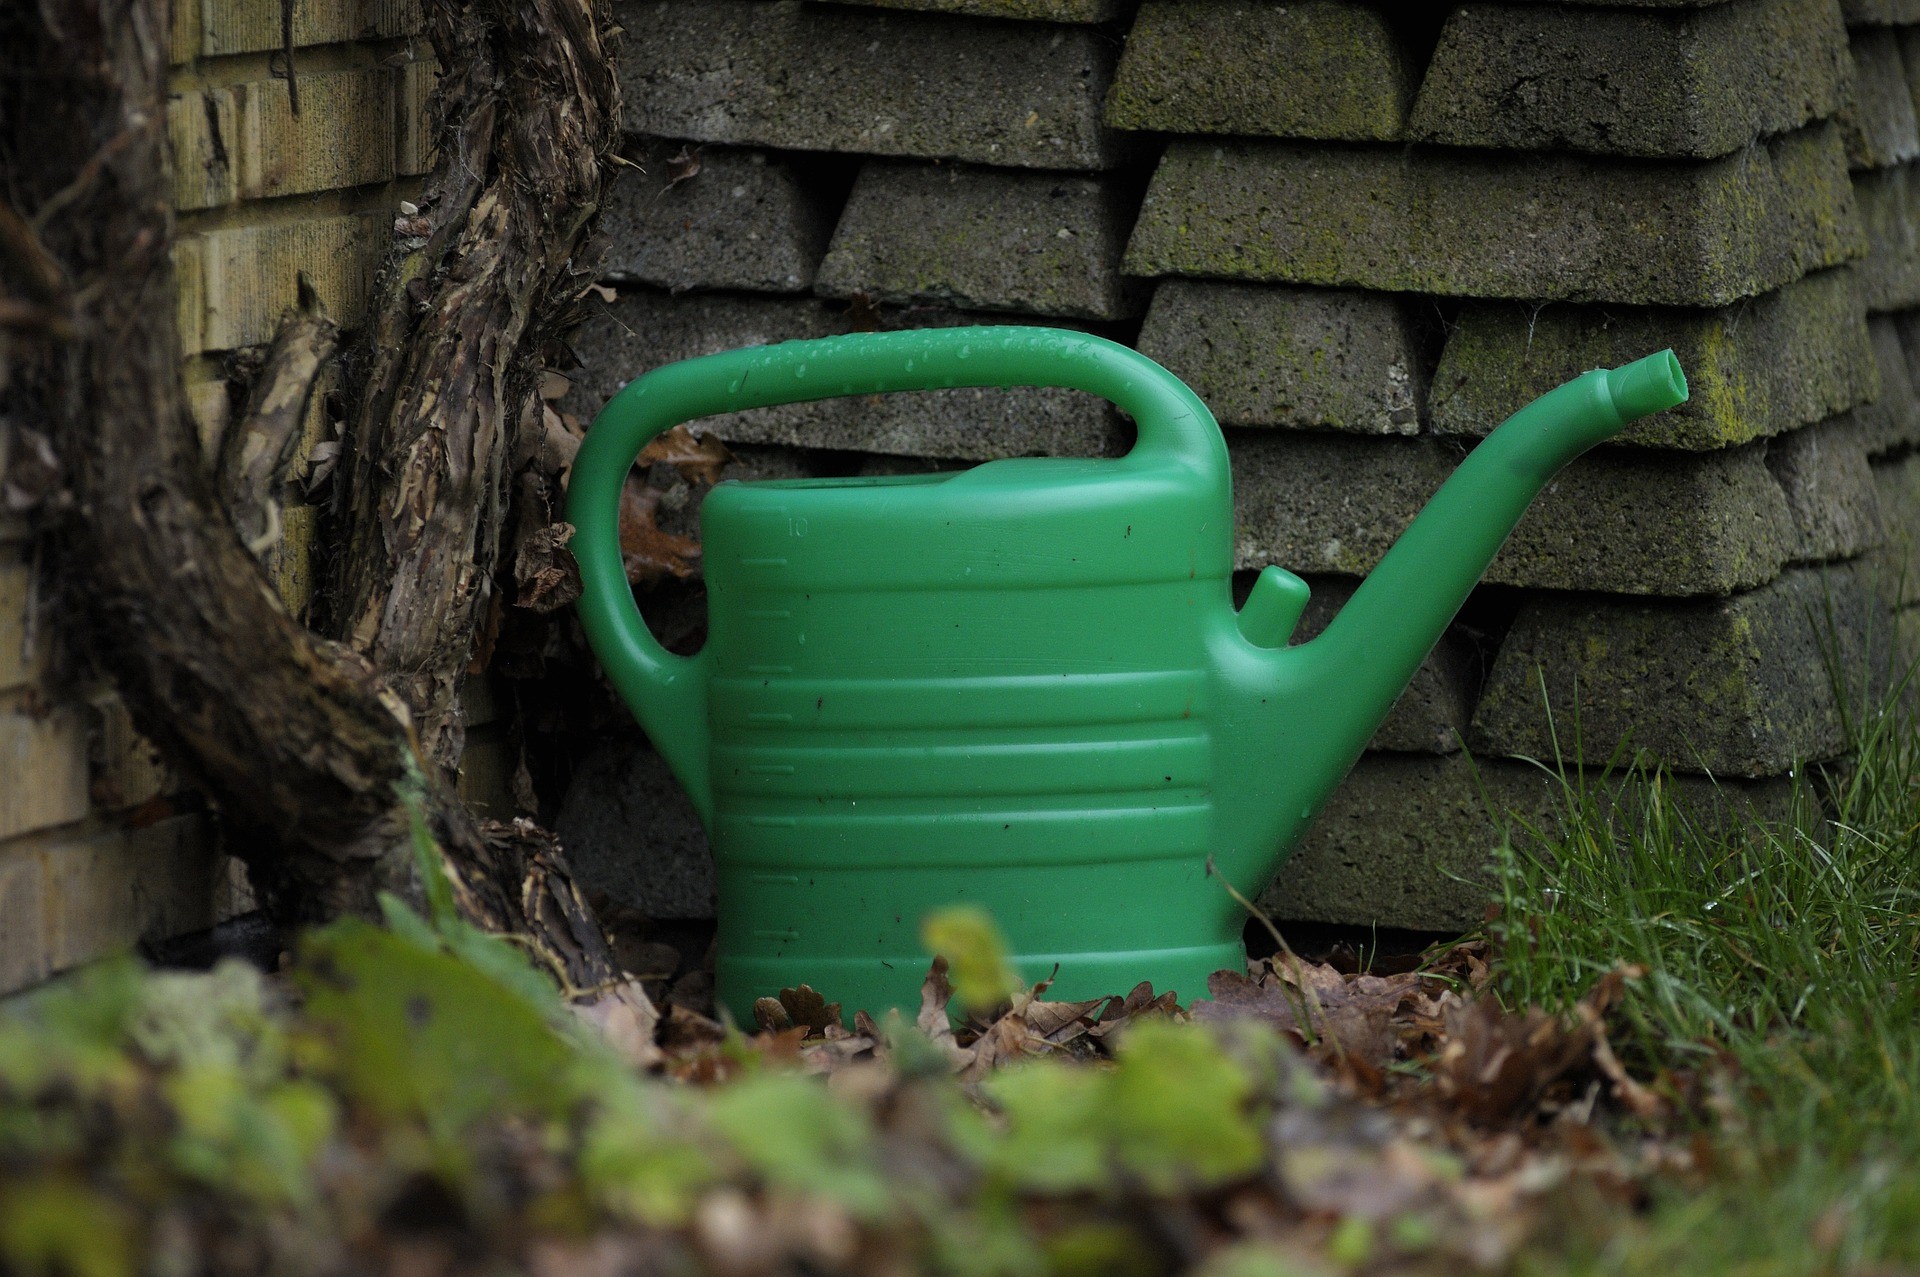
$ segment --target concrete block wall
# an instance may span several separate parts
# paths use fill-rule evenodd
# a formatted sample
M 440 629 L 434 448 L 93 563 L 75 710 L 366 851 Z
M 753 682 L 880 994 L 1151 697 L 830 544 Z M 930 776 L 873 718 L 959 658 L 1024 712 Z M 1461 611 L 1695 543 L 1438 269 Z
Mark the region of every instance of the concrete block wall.
M 179 318 L 190 402 L 209 450 L 217 447 L 237 392 L 228 385 L 250 349 L 265 344 L 305 273 L 333 318 L 350 327 L 361 319 L 393 218 L 431 158 L 424 99 L 433 73 L 415 0 L 357 0 L 292 6 L 292 54 L 286 53 L 279 0 L 181 0 L 175 5 L 167 124 L 174 152 Z M 204 927 L 249 905 L 244 879 L 218 845 L 202 803 L 157 761 L 117 698 L 61 647 L 57 583 L 39 571 L 33 526 L 0 518 L 0 994 L 106 953 Z M 310 598 L 313 511 L 295 502 L 272 558 L 273 575 L 292 607 Z M 310 444 L 333 433 L 333 416 L 318 395 L 308 431 Z M 475 734 L 484 767 L 488 726 Z
M 1238 567 L 1277 562 L 1309 577 L 1317 595 L 1301 637 L 1315 633 L 1480 434 L 1566 376 L 1673 344 L 1691 376 L 1694 399 L 1575 464 L 1543 495 L 1265 901 L 1281 918 L 1445 929 L 1477 922 L 1483 897 L 1469 881 L 1498 842 L 1483 796 L 1524 820 L 1546 819 L 1553 790 L 1529 758 L 1599 766 L 1637 750 L 1763 809 L 1783 794 L 1789 769 L 1844 746 L 1826 655 L 1835 634 L 1854 672 L 1887 662 L 1896 579 L 1920 529 L 1920 125 L 1920 9 L 1884 0 L 1663 0 L 1397 5 L 1345 0 L 874 0 L 626 0 L 622 80 L 639 171 L 622 180 L 607 282 L 613 296 L 577 340 L 581 367 L 564 407 L 585 419 L 630 377 L 666 361 L 739 345 L 862 329 L 985 321 L 1076 326 L 1134 344 L 1192 383 L 1221 418 L 1234 460 Z M 900 471 L 1039 452 L 1109 453 L 1124 445 L 1126 424 L 1083 395 L 972 391 L 831 402 L 710 420 L 742 474 Z M 568 796 L 560 826 L 589 877 L 656 916 L 700 916 L 713 907 L 701 836 L 677 790 L 641 742 L 605 743 Z

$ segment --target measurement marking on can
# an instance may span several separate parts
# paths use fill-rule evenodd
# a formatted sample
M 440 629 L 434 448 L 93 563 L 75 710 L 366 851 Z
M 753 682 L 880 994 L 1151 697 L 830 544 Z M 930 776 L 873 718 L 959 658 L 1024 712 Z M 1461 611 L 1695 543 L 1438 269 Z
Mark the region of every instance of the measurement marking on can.
M 766 873 L 757 873 L 752 875 L 752 879 L 756 884 L 779 885 L 797 885 L 799 881 L 799 875 Z
M 752 567 L 783 567 L 788 566 L 789 560 L 785 557 L 742 557 L 737 560 L 741 566 Z
M 787 776 L 795 774 L 795 766 L 790 764 L 756 764 L 748 766 L 749 774 L 773 776 Z
M 796 941 L 800 939 L 800 933 L 796 930 L 769 930 L 757 930 L 753 933 L 756 938 L 770 939 L 781 941 Z
M 749 823 L 755 827 L 768 828 L 794 828 L 797 823 L 794 818 L 786 817 L 757 816 L 750 818 Z M 756 881 L 798 881 L 796 876 L 756 875 Z
M 793 672 L 793 666 L 784 664 L 754 664 L 747 667 L 750 674 L 789 674 Z
M 746 614 L 750 619 L 775 620 L 791 619 L 792 611 L 783 609 L 748 609 Z
M 748 721 L 755 723 L 778 724 L 792 723 L 793 715 L 789 713 L 767 712 L 748 713 Z

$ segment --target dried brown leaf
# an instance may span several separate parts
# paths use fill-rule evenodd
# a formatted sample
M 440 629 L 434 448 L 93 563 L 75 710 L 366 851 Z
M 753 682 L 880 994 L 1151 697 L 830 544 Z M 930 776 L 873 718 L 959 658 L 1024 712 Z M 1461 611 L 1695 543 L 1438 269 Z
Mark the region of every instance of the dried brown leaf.
M 515 551 L 513 574 L 516 587 L 514 606 L 542 614 L 554 612 L 573 603 L 583 592 L 578 566 L 568 546 L 575 532 L 574 525 L 564 522 L 555 522 L 534 530 L 522 538 Z
M 1066 1002 L 1034 1001 L 1026 1007 L 1022 1017 L 1030 1039 L 1055 1047 L 1063 1046 L 1085 1035 L 1095 1025 L 1095 1015 L 1107 1000 L 1102 997 L 1088 1001 Z
M 999 1018 L 976 1039 L 970 1049 L 971 1056 L 958 1071 L 961 1079 L 971 1081 L 984 1077 L 995 1068 L 1023 1058 L 1044 1046 L 1035 1048 L 1021 1016 L 1009 1014 Z
M 804 1027 L 812 1033 L 824 1033 L 829 1027 L 840 1028 L 841 1008 L 839 1003 L 827 1003 L 822 995 L 803 983 L 796 988 L 781 989 L 778 1000 L 790 1024 Z
M 1176 991 L 1171 990 L 1156 996 L 1151 983 L 1142 981 L 1123 997 L 1110 997 L 1101 1011 L 1097 1021 L 1088 1031 L 1088 1036 L 1098 1041 L 1123 1030 L 1133 1019 L 1157 1016 L 1172 1016 L 1180 1014 Z
M 935 956 L 923 982 L 920 1008 L 916 1017 L 916 1027 L 948 1057 L 957 1072 L 972 1062 L 973 1051 L 960 1045 L 956 1038 L 947 1009 L 952 997 L 952 987 L 947 974 L 948 966 L 945 957 Z
M 710 486 L 719 482 L 725 466 L 734 459 L 719 438 L 708 436 L 696 436 L 684 424 L 667 431 L 651 440 L 642 450 L 637 459 L 637 464 L 644 468 L 661 463 L 671 464 L 687 477 Z
M 662 1053 L 655 1039 L 662 1017 L 636 979 L 602 992 L 590 1002 L 573 1004 L 576 1014 L 599 1031 L 602 1038 L 625 1060 L 635 1068 L 650 1069 L 662 1060 Z
M 1473 1122 L 1490 1126 L 1511 1122 L 1534 1112 L 1550 1087 L 1591 1058 L 1592 1030 L 1532 1008 L 1524 1012 L 1508 1012 L 1490 997 L 1459 1005 L 1448 1018 L 1445 1041 L 1433 1062 L 1439 1093 Z
M 754 1020 L 759 1030 L 764 1033 L 776 1033 L 785 1031 L 793 1027 L 792 1021 L 783 1003 L 777 998 L 764 996 L 755 1000 L 753 1007 Z
M 699 574 L 701 550 L 698 540 L 662 530 L 656 522 L 660 493 L 637 476 L 629 475 L 623 487 L 619 513 L 619 537 L 627 578 L 634 585 L 649 585 L 669 577 L 680 580 L 689 580 Z
M 1210 999 L 1196 1000 L 1191 1009 L 1195 1018 L 1206 1022 L 1253 1017 L 1292 1033 L 1325 1058 L 1341 1060 L 1356 1070 L 1355 1079 L 1374 1089 L 1383 1081 L 1379 1070 L 1402 1055 L 1397 1018 L 1403 1006 L 1420 994 L 1421 977 L 1414 973 L 1392 976 L 1344 976 L 1327 964 L 1308 964 L 1292 957 L 1276 958 L 1257 979 L 1222 970 L 1209 978 Z
M 699 175 L 703 166 L 699 149 L 691 146 L 682 146 L 680 150 L 664 163 L 668 180 L 664 189 L 668 190 Z

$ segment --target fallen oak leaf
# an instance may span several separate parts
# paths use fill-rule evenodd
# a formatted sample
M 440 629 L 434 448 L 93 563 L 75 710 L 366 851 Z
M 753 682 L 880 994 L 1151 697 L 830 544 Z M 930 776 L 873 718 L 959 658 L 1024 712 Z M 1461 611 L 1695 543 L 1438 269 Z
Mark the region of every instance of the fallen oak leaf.
M 1309 1050 L 1326 1059 L 1341 1059 L 1359 1065 L 1361 1080 L 1374 1089 L 1382 1080 L 1378 1071 L 1401 1056 L 1401 1041 L 1394 1022 L 1404 1003 L 1418 993 L 1419 978 L 1412 974 L 1391 977 L 1343 976 L 1329 965 L 1301 963 L 1296 957 L 1258 979 L 1223 970 L 1209 977 L 1209 999 L 1197 999 L 1190 1010 L 1195 1019 L 1205 1022 L 1250 1018 L 1267 1022 L 1297 1037 Z
M 1000 1066 L 1025 1057 L 1030 1053 L 1030 1040 L 1024 1021 L 1016 1015 L 1010 1014 L 998 1018 L 975 1040 L 970 1049 L 971 1057 L 957 1073 L 962 1081 L 978 1080 Z
M 1622 964 L 1609 971 L 1577 1004 L 1575 1010 L 1592 1038 L 1592 1059 L 1595 1066 L 1610 1084 L 1615 1098 L 1637 1117 L 1648 1119 L 1664 1115 L 1669 1107 L 1663 1098 L 1628 1075 L 1612 1049 L 1605 1021 L 1605 1014 L 1624 1000 L 1626 984 L 1644 977 L 1647 968 L 1636 964 Z
M 696 539 L 664 531 L 655 521 L 661 493 L 634 475 L 629 475 L 623 487 L 619 509 L 619 541 L 628 582 L 637 585 L 652 584 L 666 577 L 687 581 L 698 575 L 702 548 Z
M 722 441 L 713 436 L 696 435 L 683 423 L 651 439 L 636 457 L 636 464 L 644 468 L 661 463 L 671 464 L 684 474 L 695 480 L 711 486 L 719 482 L 725 467 L 734 459 Z
M 1477 991 L 1483 988 L 1491 977 L 1489 962 L 1491 947 L 1488 941 L 1480 939 L 1457 942 L 1423 965 L 1423 972 L 1429 976 L 1463 983 L 1469 990 Z
M 1123 1030 L 1136 1018 L 1172 1017 L 1182 1014 L 1177 1001 L 1177 991 L 1170 990 L 1156 996 L 1150 982 L 1142 981 L 1123 997 L 1117 996 L 1108 998 L 1095 1024 L 1088 1029 L 1088 1036 L 1099 1042 Z
M 973 1051 L 958 1044 L 947 1009 L 953 993 L 947 974 L 948 964 L 944 957 L 935 955 L 922 985 L 921 1004 L 915 1020 L 916 1027 L 948 1060 L 956 1072 L 964 1068 L 973 1059 Z
M 542 614 L 551 613 L 576 601 L 583 591 L 578 565 L 568 547 L 575 531 L 574 525 L 564 522 L 555 522 L 533 531 L 523 537 L 515 551 L 513 577 L 516 588 L 513 606 Z
M 782 988 L 777 999 L 790 1024 L 803 1027 L 813 1034 L 825 1034 L 830 1026 L 839 1029 L 841 1022 L 841 1007 L 839 1003 L 827 1003 L 822 995 L 806 984 L 791 988 Z M 756 1015 L 759 1009 L 756 1003 Z
M 783 1003 L 778 998 L 763 996 L 756 999 L 753 1005 L 753 1013 L 755 1024 L 759 1031 L 766 1033 L 775 1033 L 782 1032 L 793 1027 L 793 1023 Z
M 1448 1018 L 1445 1041 L 1433 1064 L 1438 1091 L 1474 1122 L 1494 1127 L 1518 1119 L 1537 1109 L 1548 1089 L 1592 1058 L 1592 1030 L 1586 1025 L 1572 1025 L 1537 1008 L 1511 1013 L 1490 998 L 1463 1003 Z
M 1105 997 L 1076 1002 L 1033 1001 L 1026 1009 L 1023 1017 L 1029 1038 L 1053 1047 L 1061 1047 L 1086 1035 L 1095 1026 L 1094 1013 L 1108 1001 Z

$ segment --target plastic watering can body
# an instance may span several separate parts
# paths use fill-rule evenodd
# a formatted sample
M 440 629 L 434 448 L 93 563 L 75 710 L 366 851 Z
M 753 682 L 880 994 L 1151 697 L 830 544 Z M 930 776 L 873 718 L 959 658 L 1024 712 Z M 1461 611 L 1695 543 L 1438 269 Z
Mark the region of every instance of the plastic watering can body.
M 1196 997 L 1213 969 L 1240 967 L 1242 912 L 1208 864 L 1247 895 L 1258 890 L 1349 767 L 1534 494 L 1563 461 L 1626 423 L 1602 374 L 1589 374 L 1577 406 L 1598 420 L 1543 441 L 1489 438 L 1320 638 L 1285 648 L 1307 594 L 1299 579 L 1270 567 L 1239 614 L 1231 607 L 1232 515 L 1226 449 L 1214 419 L 1186 386 L 1135 351 L 1079 333 L 1010 327 L 856 335 L 731 352 L 668 366 L 635 381 L 601 412 L 576 460 L 568 507 L 583 575 L 582 622 L 610 677 L 692 796 L 711 837 L 719 883 L 718 1000 L 745 1021 L 756 998 L 804 982 L 853 1009 L 913 1008 L 927 961 L 918 933 L 927 912 L 961 902 L 987 909 L 1007 936 L 1024 979 L 1057 974 L 1055 997 L 1123 992 L 1141 980 Z M 719 484 L 700 513 L 710 620 L 706 646 L 691 659 L 662 651 L 635 609 L 616 542 L 620 483 L 643 443 L 681 421 L 742 408 L 878 391 L 1014 384 L 1076 387 L 1114 400 L 1140 427 L 1136 447 L 1118 460 L 1010 459 L 944 475 Z

